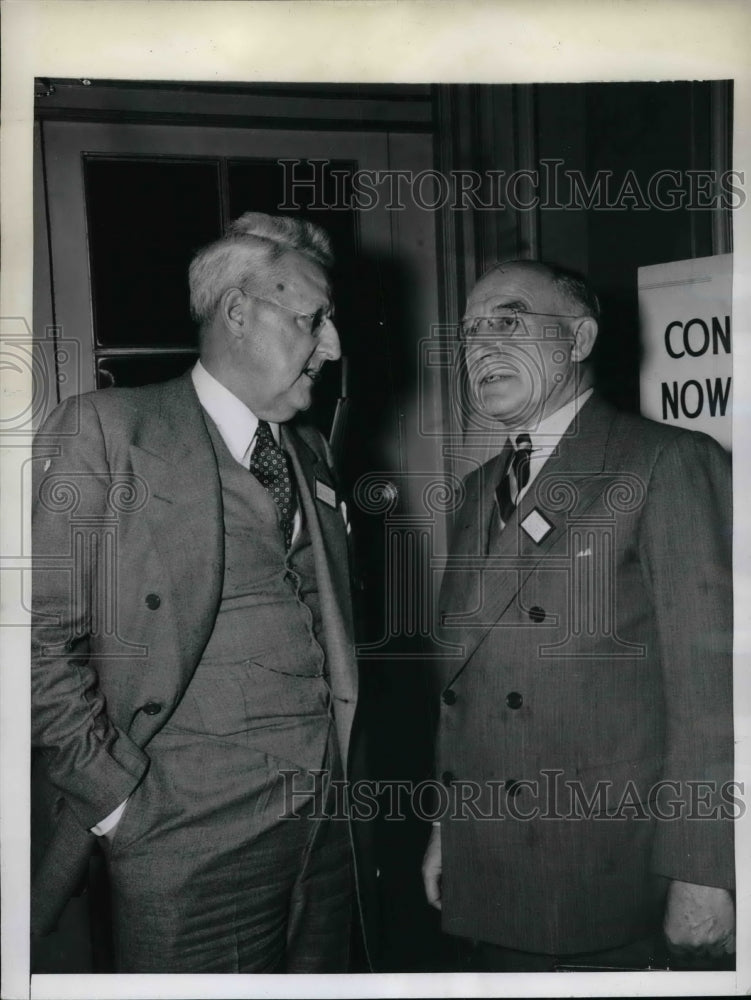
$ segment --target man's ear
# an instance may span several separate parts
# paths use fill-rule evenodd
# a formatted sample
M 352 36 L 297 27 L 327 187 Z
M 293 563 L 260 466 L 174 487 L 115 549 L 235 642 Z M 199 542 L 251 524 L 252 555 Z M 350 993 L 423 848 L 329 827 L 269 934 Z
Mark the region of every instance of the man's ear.
M 579 322 L 574 334 L 574 344 L 572 348 L 571 357 L 574 362 L 581 362 L 586 360 L 592 352 L 598 333 L 598 326 L 597 321 L 590 317 L 586 317 Z
M 219 311 L 225 326 L 232 335 L 239 338 L 245 335 L 248 330 L 248 319 L 245 307 L 246 297 L 241 288 L 233 287 L 228 289 L 222 294 L 219 305 Z

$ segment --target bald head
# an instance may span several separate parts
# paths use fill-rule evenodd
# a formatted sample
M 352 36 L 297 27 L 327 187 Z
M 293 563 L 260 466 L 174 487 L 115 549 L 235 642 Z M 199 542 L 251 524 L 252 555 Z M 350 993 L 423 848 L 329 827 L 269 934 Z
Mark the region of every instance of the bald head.
M 561 308 L 572 314 L 591 317 L 599 323 L 601 311 L 598 297 L 587 281 L 581 276 L 557 265 L 535 260 L 513 259 L 495 264 L 482 276 L 481 280 L 495 272 L 506 273 L 516 268 L 538 276 L 541 281 L 550 283 L 561 297 Z

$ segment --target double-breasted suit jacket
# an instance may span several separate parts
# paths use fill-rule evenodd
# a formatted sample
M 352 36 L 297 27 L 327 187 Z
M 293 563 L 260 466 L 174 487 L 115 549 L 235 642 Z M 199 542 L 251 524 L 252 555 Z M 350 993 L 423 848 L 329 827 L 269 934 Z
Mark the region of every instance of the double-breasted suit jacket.
M 442 829 L 442 923 L 447 932 L 526 951 L 567 954 L 615 947 L 649 933 L 658 917 L 668 878 L 729 888 L 733 877 L 732 823 L 725 818 L 735 815 L 732 775 L 732 611 L 730 481 L 728 456 L 708 437 L 619 413 L 595 396 L 585 404 L 500 534 L 488 535 L 494 490 L 506 459 L 505 453 L 468 476 L 440 597 L 441 641 L 453 644 L 455 655 L 438 661 L 441 699 L 437 768 L 453 795 Z
M 33 744 L 39 750 L 35 763 L 32 825 L 37 838 L 33 853 L 32 930 L 49 931 L 84 871 L 94 838 L 89 830 L 131 794 L 148 767 L 148 743 L 170 717 L 186 689 L 214 626 L 222 589 L 224 540 L 220 481 L 214 451 L 189 375 L 166 383 L 133 389 L 112 389 L 68 400 L 51 415 L 36 439 L 34 468 L 34 552 L 32 656 Z M 290 455 L 312 544 L 320 601 L 324 647 L 341 757 L 346 762 L 357 692 L 349 587 L 346 528 L 339 507 L 316 497 L 316 480 L 329 488 L 318 492 L 333 498 L 335 486 L 324 440 L 316 430 L 282 426 L 282 443 Z

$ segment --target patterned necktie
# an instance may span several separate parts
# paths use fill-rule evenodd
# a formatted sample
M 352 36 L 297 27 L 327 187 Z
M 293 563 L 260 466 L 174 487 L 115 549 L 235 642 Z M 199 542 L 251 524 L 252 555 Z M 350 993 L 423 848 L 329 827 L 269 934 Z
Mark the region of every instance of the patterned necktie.
M 250 459 L 250 470 L 273 499 L 279 508 L 280 524 L 287 549 L 291 543 L 294 523 L 295 497 L 287 456 L 283 449 L 276 444 L 269 423 L 260 419 L 255 437 L 256 443 Z
M 508 522 L 516 506 L 520 493 L 526 486 L 529 480 L 530 470 L 530 459 L 532 448 L 531 440 L 528 434 L 524 433 L 517 436 L 512 454 L 500 483 L 496 490 L 499 512 L 504 525 Z

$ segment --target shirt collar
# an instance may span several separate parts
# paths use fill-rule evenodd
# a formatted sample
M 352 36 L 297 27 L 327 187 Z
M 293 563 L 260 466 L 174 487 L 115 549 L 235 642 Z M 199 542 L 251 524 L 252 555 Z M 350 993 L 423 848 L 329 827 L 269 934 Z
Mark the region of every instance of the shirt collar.
M 536 427 L 530 430 L 521 430 L 512 432 L 508 435 L 513 447 L 520 433 L 525 433 L 530 437 L 532 444 L 532 451 L 543 450 L 547 452 L 556 447 L 568 427 L 580 409 L 592 395 L 593 389 L 589 388 L 540 421 Z
M 247 466 L 248 454 L 258 426 L 258 418 L 244 403 L 204 368 L 199 359 L 191 372 L 191 378 L 201 405 L 216 425 L 225 444 L 235 460 Z M 279 424 L 269 422 L 275 441 L 279 443 Z

